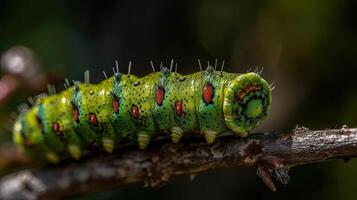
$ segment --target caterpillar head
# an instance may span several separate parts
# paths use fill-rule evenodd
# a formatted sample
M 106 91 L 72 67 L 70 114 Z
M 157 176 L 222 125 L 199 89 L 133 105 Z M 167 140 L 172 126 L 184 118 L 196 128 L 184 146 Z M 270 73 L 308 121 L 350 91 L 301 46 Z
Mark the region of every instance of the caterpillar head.
M 224 99 L 223 108 L 224 116 L 227 127 L 231 129 L 233 132 L 237 133 L 242 136 L 246 136 L 248 131 L 253 128 L 257 126 L 267 115 L 268 110 L 270 105 L 272 101 L 271 91 L 270 87 L 267 82 L 263 79 L 256 73 L 249 73 L 245 74 L 242 74 L 237 77 L 229 82 L 226 90 Z

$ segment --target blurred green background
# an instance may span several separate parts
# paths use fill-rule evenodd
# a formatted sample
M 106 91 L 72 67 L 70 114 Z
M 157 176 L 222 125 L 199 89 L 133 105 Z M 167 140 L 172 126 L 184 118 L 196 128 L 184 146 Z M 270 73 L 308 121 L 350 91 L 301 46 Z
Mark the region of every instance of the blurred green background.
M 298 124 L 314 129 L 334 128 L 346 124 L 351 127 L 357 127 L 357 26 L 356 1 L 330 0 L 311 1 L 307 0 L 294 1 L 284 0 L 261 1 L 225 0 L 203 0 L 199 1 L 181 0 L 168 0 L 145 1 L 141 0 L 95 1 L 9 1 L 0 0 L 0 53 L 4 55 L 12 48 L 19 45 L 27 47 L 33 56 L 32 65 L 35 75 L 31 76 L 16 75 L 17 81 L 22 82 L 12 94 L 0 104 L 0 144 L 10 144 L 11 134 L 6 129 L 9 124 L 7 120 L 18 104 L 27 101 L 27 97 L 45 90 L 45 84 L 39 83 L 33 87 L 32 83 L 46 75 L 46 82 L 55 83 L 59 91 L 63 86 L 63 78 L 83 80 L 83 73 L 87 68 L 92 72 L 91 81 L 97 82 L 103 79 L 102 70 L 110 74 L 115 60 L 119 61 L 120 69 L 125 72 L 130 59 L 133 63 L 132 73 L 143 76 L 151 72 L 150 59 L 157 65 L 162 61 L 167 66 L 172 58 L 178 62 L 178 70 L 182 75 L 198 71 L 197 58 L 213 63 L 216 58 L 220 61 L 226 60 L 225 70 L 231 72 L 242 72 L 259 67 L 264 67 L 263 77 L 270 82 L 274 82 L 273 103 L 269 117 L 256 131 L 283 130 L 291 130 Z M 279 185 L 276 193 L 270 192 L 257 177 L 253 168 L 245 168 L 200 174 L 192 181 L 187 177 L 175 178 L 162 188 L 145 188 L 140 184 L 83 196 L 76 199 L 206 199 L 357 199 L 357 160 L 353 160 L 346 164 L 341 159 L 323 163 L 295 167 L 290 171 L 291 179 L 288 185 Z M 2 66 L 1 77 L 3 81 L 9 72 Z

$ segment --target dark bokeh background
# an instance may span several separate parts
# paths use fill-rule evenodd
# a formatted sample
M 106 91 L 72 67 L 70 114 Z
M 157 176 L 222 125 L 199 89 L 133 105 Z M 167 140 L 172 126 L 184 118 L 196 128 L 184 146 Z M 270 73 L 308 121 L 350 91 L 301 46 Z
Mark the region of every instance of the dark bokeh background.
M 357 38 L 356 1 L 330 0 L 311 1 L 307 0 L 293 1 L 275 0 L 271 1 L 215 0 L 190 1 L 174 0 L 141 1 L 137 0 L 101 1 L 48 1 L 44 0 L 30 1 L 6 1 L 0 0 L 0 53 L 4 55 L 9 49 L 19 45 L 24 46 L 34 54 L 35 72 L 47 76 L 46 82 L 55 82 L 58 89 L 62 88 L 63 77 L 82 80 L 84 69 L 90 69 L 92 81 L 97 82 L 103 79 L 102 70 L 110 74 L 115 60 L 119 60 L 120 70 L 126 71 L 129 59 L 133 62 L 132 72 L 141 76 L 151 72 L 150 59 L 157 65 L 162 61 L 168 66 L 171 58 L 178 62 L 178 71 L 183 74 L 198 71 L 197 58 L 213 63 L 216 57 L 220 61 L 226 60 L 225 70 L 231 72 L 242 72 L 259 67 L 264 67 L 263 77 L 275 84 L 272 108 L 269 117 L 256 131 L 279 130 L 293 129 L 297 123 L 314 129 L 333 128 L 338 125 L 346 124 L 351 127 L 357 127 Z M 346 165 L 342 160 L 296 167 L 291 170 L 291 181 L 287 186 L 279 185 L 276 193 L 270 192 L 255 175 L 255 171 L 251 168 L 213 172 L 198 175 L 193 182 L 187 177 L 177 178 L 161 188 L 151 189 L 136 185 L 80 197 L 80 199 L 202 199 L 327 199 L 354 199 L 357 195 L 357 161 L 353 160 Z M 18 104 L 27 100 L 27 96 L 36 94 L 46 87 L 30 85 L 43 76 L 33 76 L 25 78 L 20 76 L 23 82 L 9 98 L 0 104 L 0 144 L 8 144 L 12 134 L 6 132 L 7 120 Z M 9 72 L 2 67 L 1 75 L 3 79 Z

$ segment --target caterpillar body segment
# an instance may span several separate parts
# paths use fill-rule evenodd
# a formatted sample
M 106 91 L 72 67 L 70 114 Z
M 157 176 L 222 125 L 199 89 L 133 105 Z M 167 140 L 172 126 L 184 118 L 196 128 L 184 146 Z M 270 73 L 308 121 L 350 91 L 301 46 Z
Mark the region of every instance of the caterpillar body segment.
M 163 67 L 161 71 L 155 72 L 141 78 L 128 74 L 117 73 L 112 77 L 107 78 L 98 84 L 78 83 L 60 93 L 43 98 L 34 106 L 18 117 L 13 129 L 14 141 L 20 149 L 32 157 L 44 158 L 53 163 L 57 163 L 68 156 L 79 159 L 87 147 L 95 147 L 111 153 L 122 140 L 136 140 L 141 149 L 145 149 L 154 135 L 158 133 L 165 133 L 170 135 L 174 143 L 179 142 L 184 135 L 192 133 L 201 133 L 208 143 L 213 143 L 216 137 L 224 132 L 231 131 L 243 137 L 247 135 L 249 130 L 255 127 L 267 116 L 267 112 L 271 103 L 271 89 L 265 80 L 255 73 L 238 74 L 216 71 L 212 66 L 203 71 L 184 76 Z
M 196 90 L 197 90 L 196 101 L 198 117 L 200 127 L 200 132 L 205 136 L 207 143 L 212 143 L 217 135 L 227 130 L 224 120 L 223 113 L 223 103 L 222 105 L 224 94 L 224 89 L 226 86 L 226 80 L 230 80 L 231 77 L 229 75 L 224 76 L 220 71 L 215 71 L 212 67 L 208 67 L 201 75 L 201 81 L 197 82 Z
M 42 134 L 47 142 L 49 148 L 53 149 L 54 152 L 59 153 L 63 152 L 68 153 L 75 159 L 79 159 L 81 155 L 81 149 L 84 148 L 84 144 L 81 139 L 79 135 L 75 132 L 75 122 L 72 116 L 72 105 L 71 101 L 73 94 L 74 87 L 69 89 L 65 90 L 59 95 L 55 95 L 49 96 L 43 99 L 42 98 L 42 102 L 34 107 L 38 107 L 37 117 L 40 121 L 38 122 L 41 127 Z
M 111 93 L 113 82 L 113 78 L 109 78 L 96 85 L 95 84 L 81 83 L 75 85 L 71 102 L 72 106 L 72 112 L 73 116 L 71 117 L 74 122 L 75 131 L 85 140 L 85 142 L 93 146 L 101 146 L 105 151 L 110 152 L 114 149 L 115 142 L 120 135 L 116 130 L 112 124 L 113 118 Z

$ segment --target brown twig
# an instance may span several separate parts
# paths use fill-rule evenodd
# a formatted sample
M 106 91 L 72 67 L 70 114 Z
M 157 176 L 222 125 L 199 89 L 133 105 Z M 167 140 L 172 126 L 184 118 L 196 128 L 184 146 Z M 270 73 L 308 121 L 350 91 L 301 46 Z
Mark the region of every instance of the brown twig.
M 190 139 L 177 144 L 170 143 L 166 140 L 160 140 L 152 143 L 147 150 L 139 150 L 135 147 L 127 147 L 118 149 L 117 153 L 111 155 L 99 156 L 78 162 L 71 162 L 59 166 L 33 170 L 25 170 L 7 176 L 2 179 L 0 185 L 0 198 L 7 199 L 38 199 L 59 198 L 72 195 L 76 195 L 138 182 L 143 182 L 148 186 L 156 186 L 164 183 L 174 176 L 196 174 L 204 171 L 243 166 L 256 166 L 258 174 L 270 189 L 276 190 L 271 177 L 275 177 L 280 182 L 287 183 L 289 177 L 287 171 L 292 166 L 324 161 L 330 159 L 343 158 L 347 159 L 357 156 L 357 128 L 344 128 L 313 131 L 304 128 L 300 128 L 284 133 L 272 133 L 256 134 L 243 139 L 232 136 L 218 138 L 212 145 L 208 145 L 201 139 Z

